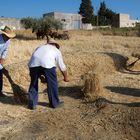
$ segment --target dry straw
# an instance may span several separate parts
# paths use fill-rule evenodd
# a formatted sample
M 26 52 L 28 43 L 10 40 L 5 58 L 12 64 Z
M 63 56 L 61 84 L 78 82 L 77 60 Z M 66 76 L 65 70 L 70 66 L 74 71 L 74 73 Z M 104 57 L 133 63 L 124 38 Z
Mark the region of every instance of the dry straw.
M 84 97 L 94 100 L 96 100 L 98 97 L 99 99 L 99 97 L 101 90 L 101 86 L 100 82 L 99 75 L 94 73 L 95 72 L 90 71 L 92 72 L 89 72 L 84 76 L 85 82 L 83 90 Z

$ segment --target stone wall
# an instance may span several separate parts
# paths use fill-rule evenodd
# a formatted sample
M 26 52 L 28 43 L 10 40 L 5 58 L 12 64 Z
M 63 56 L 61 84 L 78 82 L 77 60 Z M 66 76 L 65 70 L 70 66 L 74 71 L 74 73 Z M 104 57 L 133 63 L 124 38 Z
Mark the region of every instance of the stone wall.
M 13 29 L 23 29 L 23 28 L 20 22 L 20 19 L 16 18 L 10 18 L 0 17 L 0 27 L 3 26 L 7 25 L 8 26 L 12 28 Z

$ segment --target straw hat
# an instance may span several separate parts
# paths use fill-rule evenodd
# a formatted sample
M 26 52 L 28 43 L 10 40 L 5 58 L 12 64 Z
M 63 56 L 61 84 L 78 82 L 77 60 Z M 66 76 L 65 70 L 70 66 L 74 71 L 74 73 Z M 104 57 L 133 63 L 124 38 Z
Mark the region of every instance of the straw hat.
M 49 37 L 48 40 L 48 44 L 55 44 L 55 45 L 59 50 L 60 46 L 53 38 Z
M 3 27 L 3 29 L 0 29 L 0 34 L 4 34 L 9 38 L 13 38 L 17 35 L 7 26 Z

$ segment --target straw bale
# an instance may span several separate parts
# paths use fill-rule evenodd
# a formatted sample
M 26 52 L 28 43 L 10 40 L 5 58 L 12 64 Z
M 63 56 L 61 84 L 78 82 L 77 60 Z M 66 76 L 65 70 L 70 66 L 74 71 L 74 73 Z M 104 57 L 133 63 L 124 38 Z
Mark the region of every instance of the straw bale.
M 101 85 L 99 75 L 94 73 L 95 72 L 90 72 L 84 75 L 86 76 L 84 78 L 85 82 L 83 90 L 84 97 L 92 99 L 97 99 L 98 98 L 101 91 Z

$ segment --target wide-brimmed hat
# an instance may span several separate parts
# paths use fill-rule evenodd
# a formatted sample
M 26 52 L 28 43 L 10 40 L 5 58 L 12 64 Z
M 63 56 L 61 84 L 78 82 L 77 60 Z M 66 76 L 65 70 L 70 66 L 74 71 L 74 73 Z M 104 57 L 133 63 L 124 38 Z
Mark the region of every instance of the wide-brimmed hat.
M 48 43 L 51 44 L 55 44 L 55 45 L 59 50 L 60 46 L 57 42 L 55 42 L 57 41 L 52 38 L 50 36 L 48 39 Z
M 12 38 L 13 38 L 17 35 L 7 26 L 6 26 L 1 29 L 0 30 L 0 34 L 5 34 L 7 37 Z

